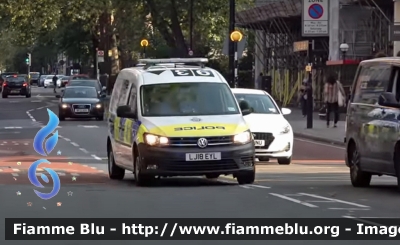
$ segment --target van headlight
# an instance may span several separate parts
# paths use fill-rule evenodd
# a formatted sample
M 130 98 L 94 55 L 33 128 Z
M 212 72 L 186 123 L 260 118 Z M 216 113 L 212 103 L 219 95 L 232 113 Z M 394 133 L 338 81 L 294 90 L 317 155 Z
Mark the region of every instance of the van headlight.
M 99 109 L 100 108 L 103 106 L 100 104 L 96 104 L 95 107 Z
M 144 136 L 144 140 L 146 144 L 153 146 L 158 145 L 167 145 L 169 142 L 168 138 L 163 136 L 159 136 L 151 134 L 145 134 Z
M 291 128 L 289 124 L 286 125 L 286 126 L 281 129 L 280 134 L 286 134 L 290 132 L 291 130 Z
M 250 132 L 249 131 L 245 131 L 245 132 L 240 133 L 234 136 L 234 143 L 238 143 L 243 144 L 250 142 L 252 140 L 252 136 Z
M 62 104 L 62 108 L 65 108 L 63 109 L 68 108 L 68 104 Z

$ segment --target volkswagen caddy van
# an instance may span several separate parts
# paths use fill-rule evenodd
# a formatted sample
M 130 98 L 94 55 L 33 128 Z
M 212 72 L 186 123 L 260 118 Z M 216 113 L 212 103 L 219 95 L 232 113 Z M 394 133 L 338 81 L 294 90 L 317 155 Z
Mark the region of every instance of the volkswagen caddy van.
M 110 100 L 108 117 L 109 129 L 107 143 L 109 178 L 114 179 L 124 179 L 125 170 L 133 171 L 137 185 L 141 186 L 150 184 L 157 177 L 190 176 L 204 176 L 211 179 L 217 178 L 221 175 L 233 175 L 237 180 L 239 184 L 250 184 L 254 182 L 255 174 L 254 139 L 242 115 L 251 114 L 250 110 L 241 110 L 225 79 L 216 71 L 205 66 L 208 60 L 204 58 L 190 58 L 186 59 L 144 59 L 139 61 L 145 66 L 123 69 L 118 75 Z

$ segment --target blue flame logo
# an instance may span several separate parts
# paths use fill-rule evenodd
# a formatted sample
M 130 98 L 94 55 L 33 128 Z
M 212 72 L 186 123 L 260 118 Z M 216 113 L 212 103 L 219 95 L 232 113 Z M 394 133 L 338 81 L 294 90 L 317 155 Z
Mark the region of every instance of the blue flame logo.
M 39 154 L 43 156 L 48 156 L 55 147 L 58 141 L 58 131 L 53 132 L 57 127 L 59 123 L 59 119 L 51 110 L 47 109 L 48 114 L 49 118 L 48 124 L 40 130 L 39 130 L 34 139 L 33 146 L 35 151 Z M 49 193 L 44 193 L 34 190 L 37 196 L 42 199 L 47 200 L 52 198 L 57 195 L 59 191 L 61 186 L 59 176 L 55 171 L 50 168 L 44 168 L 45 171 L 49 173 L 53 181 L 53 190 Z M 28 170 L 28 177 L 31 183 L 36 187 L 40 188 L 44 188 L 37 178 L 36 174 L 36 170 L 41 163 L 51 164 L 48 160 L 44 159 L 39 159 L 33 163 Z M 44 182 L 49 183 L 49 180 L 47 176 L 41 173 L 40 177 Z M 47 136 L 52 135 L 49 137 Z

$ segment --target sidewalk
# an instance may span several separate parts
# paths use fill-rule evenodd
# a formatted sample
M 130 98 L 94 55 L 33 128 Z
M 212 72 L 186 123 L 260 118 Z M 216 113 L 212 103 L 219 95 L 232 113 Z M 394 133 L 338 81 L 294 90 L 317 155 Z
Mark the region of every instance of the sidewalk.
M 307 118 L 303 117 L 300 110 L 295 108 L 291 108 L 292 113 L 286 116 L 285 117 L 291 125 L 293 129 L 295 137 L 304 138 L 342 146 L 344 145 L 345 129 L 345 115 L 341 113 L 341 121 L 338 121 L 337 128 L 333 128 L 331 123 L 331 128 L 327 128 L 326 121 L 319 118 L 318 113 L 313 113 L 313 128 L 309 129 L 306 128 L 307 124 Z

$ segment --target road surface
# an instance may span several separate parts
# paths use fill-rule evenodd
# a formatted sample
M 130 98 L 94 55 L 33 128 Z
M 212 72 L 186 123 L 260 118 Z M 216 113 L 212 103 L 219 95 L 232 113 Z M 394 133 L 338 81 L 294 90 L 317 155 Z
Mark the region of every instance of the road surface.
M 36 133 L 48 120 L 46 109 L 50 109 L 57 113 L 57 101 L 50 89 L 34 88 L 32 98 L 14 97 L 0 100 L 0 217 L 19 218 L 74 218 L 90 217 L 97 218 L 262 218 L 330 218 L 353 217 L 362 219 L 366 217 L 399 217 L 400 200 L 393 177 L 377 177 L 372 180 L 373 186 L 367 189 L 353 188 L 349 181 L 349 172 L 343 161 L 344 152 L 342 148 L 300 139 L 295 139 L 293 162 L 290 166 L 280 166 L 275 162 L 260 162 L 257 167 L 257 182 L 252 185 L 238 186 L 233 178 L 223 177 L 216 180 L 207 180 L 203 178 L 169 178 L 159 180 L 153 187 L 137 188 L 131 173 L 122 181 L 112 181 L 107 178 L 106 138 L 107 134 L 106 121 L 99 122 L 94 120 L 68 120 L 60 123 L 59 129 L 60 138 L 56 147 L 47 159 L 52 162 L 51 167 L 58 172 L 61 180 L 61 190 L 55 198 L 45 201 L 36 196 L 25 172 L 31 163 L 40 157 L 32 148 L 32 141 Z M 320 241 L 252 241 L 251 244 L 320 244 Z M 111 244 L 106 241 L 58 241 L 57 244 Z M 360 244 L 377 244 L 372 241 L 341 241 L 341 245 Z M 211 244 L 243 244 L 243 241 L 207 241 Z M 0 244 L 26 245 L 27 241 L 5 241 Z M 161 244 L 161 241 L 135 241 L 135 244 Z M 54 244 L 54 241 L 29 241 L 29 244 Z M 187 244 L 189 241 L 164 241 L 163 244 Z M 324 244 L 339 244 L 339 241 L 325 241 Z M 0 240 L 4 240 L 4 229 L 0 230 Z M 117 244 L 132 244 L 132 241 L 122 241 Z M 199 241 L 190 241 L 190 244 L 205 244 Z M 0 219 L 0 227 L 4 227 L 4 219 Z M 395 242 L 385 241 L 385 244 L 395 244 Z M 68 192 L 74 193 L 69 197 Z

